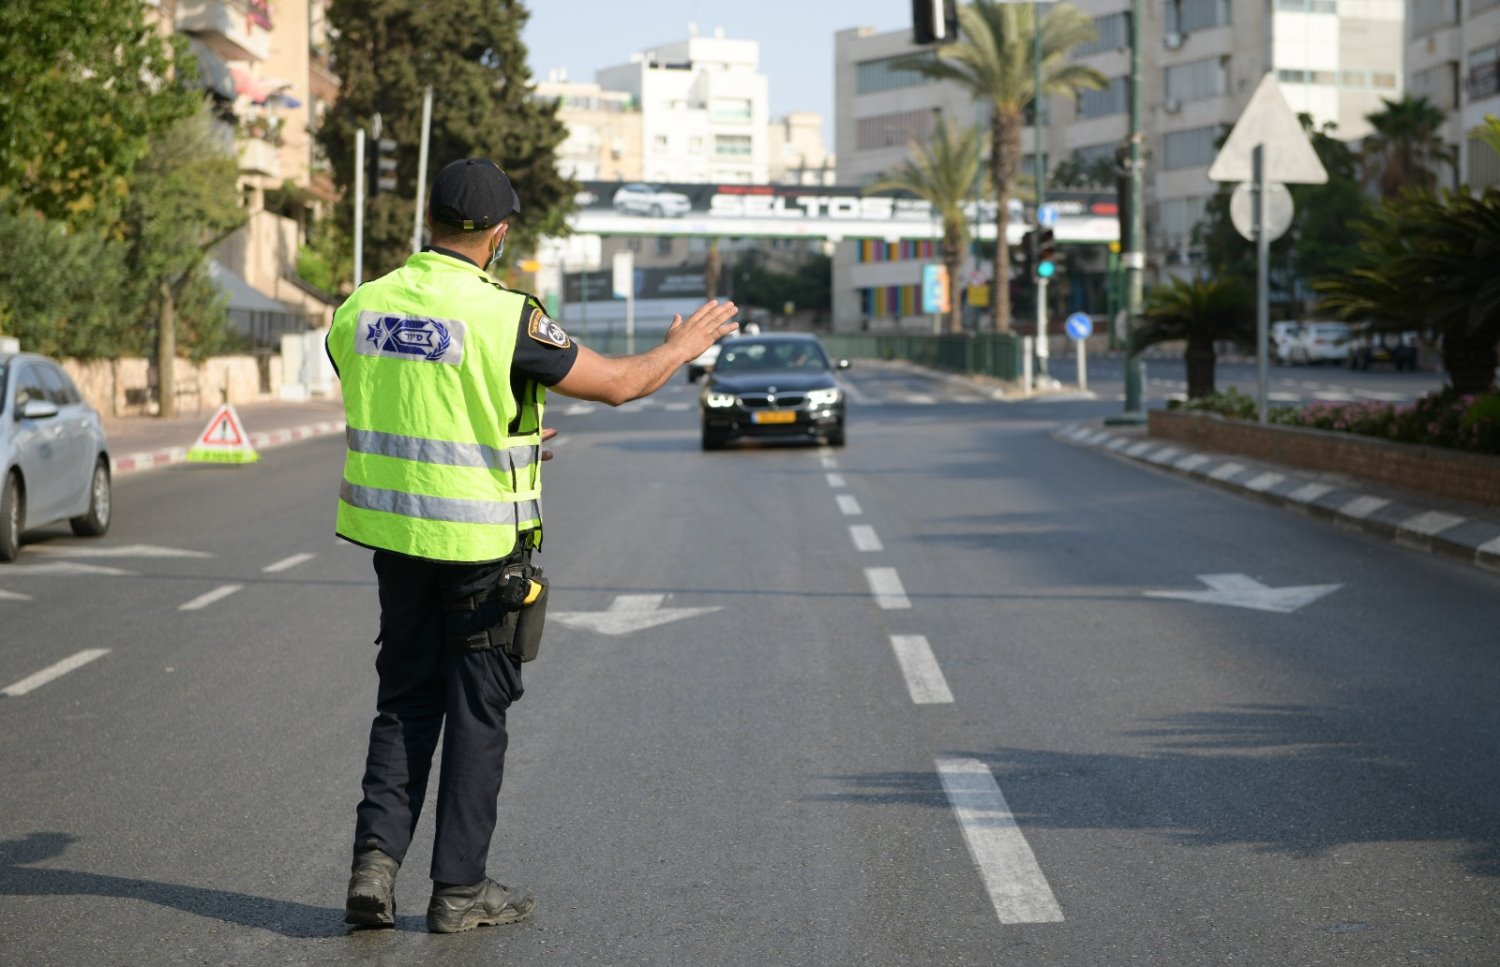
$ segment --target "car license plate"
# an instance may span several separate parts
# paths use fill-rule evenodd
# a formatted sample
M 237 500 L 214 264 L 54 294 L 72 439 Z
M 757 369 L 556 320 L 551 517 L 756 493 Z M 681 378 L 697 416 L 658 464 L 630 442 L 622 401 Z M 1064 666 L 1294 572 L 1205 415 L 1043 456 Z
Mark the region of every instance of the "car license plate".
M 760 411 L 753 414 L 753 422 L 759 424 L 781 424 L 794 423 L 796 419 L 796 413 L 792 411 Z

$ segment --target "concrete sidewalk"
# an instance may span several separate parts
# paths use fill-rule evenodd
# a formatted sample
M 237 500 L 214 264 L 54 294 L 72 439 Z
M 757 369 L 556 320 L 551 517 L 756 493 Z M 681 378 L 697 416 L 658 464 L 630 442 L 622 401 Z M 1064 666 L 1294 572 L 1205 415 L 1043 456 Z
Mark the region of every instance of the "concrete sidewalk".
M 205 407 L 202 412 L 165 419 L 153 417 L 116 417 L 104 419 L 104 428 L 116 476 L 184 462 L 188 451 L 206 428 L 216 409 Z M 343 433 L 343 403 L 339 398 L 301 402 L 265 401 L 234 405 L 253 448 L 259 450 L 311 437 Z

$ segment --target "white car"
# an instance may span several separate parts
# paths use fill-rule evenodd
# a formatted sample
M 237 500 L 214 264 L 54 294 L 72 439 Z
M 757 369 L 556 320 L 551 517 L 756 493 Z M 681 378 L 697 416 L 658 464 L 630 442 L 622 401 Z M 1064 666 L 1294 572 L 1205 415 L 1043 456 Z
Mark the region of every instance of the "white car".
M 644 183 L 629 183 L 618 189 L 613 198 L 613 209 L 620 214 L 636 214 L 654 217 L 681 217 L 691 210 L 691 200 L 684 194 L 663 189 L 655 185 Z
M 1351 328 L 1348 323 L 1327 321 L 1313 321 L 1302 324 L 1293 337 L 1287 349 L 1288 362 L 1304 364 L 1319 364 L 1325 362 L 1344 362 L 1348 359 Z

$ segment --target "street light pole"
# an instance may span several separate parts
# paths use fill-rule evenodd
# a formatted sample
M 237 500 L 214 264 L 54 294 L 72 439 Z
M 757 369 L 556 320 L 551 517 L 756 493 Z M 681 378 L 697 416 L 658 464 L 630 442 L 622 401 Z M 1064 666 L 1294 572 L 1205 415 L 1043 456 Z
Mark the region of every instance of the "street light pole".
M 1041 210 L 1045 203 L 1046 176 L 1045 145 L 1046 104 L 1043 89 L 1041 11 L 1041 0 L 1033 0 L 1033 57 L 1034 61 L 1033 144 L 1035 188 L 1035 215 L 1038 232 L 1041 227 Z M 1045 381 L 1048 376 L 1049 345 L 1047 335 L 1047 298 L 1048 278 L 1038 275 L 1035 280 L 1036 300 L 1036 349 L 1038 382 Z
M 1128 214 L 1121 258 L 1126 274 L 1126 329 L 1127 353 L 1124 370 L 1125 392 L 1124 413 L 1106 422 L 1121 424 L 1137 424 L 1146 421 L 1142 399 L 1143 378 L 1142 361 L 1139 352 L 1131 348 L 1130 338 L 1143 311 L 1144 243 L 1144 168 L 1142 122 L 1141 51 L 1142 0 L 1132 0 L 1130 22 L 1130 76 L 1128 186 Z

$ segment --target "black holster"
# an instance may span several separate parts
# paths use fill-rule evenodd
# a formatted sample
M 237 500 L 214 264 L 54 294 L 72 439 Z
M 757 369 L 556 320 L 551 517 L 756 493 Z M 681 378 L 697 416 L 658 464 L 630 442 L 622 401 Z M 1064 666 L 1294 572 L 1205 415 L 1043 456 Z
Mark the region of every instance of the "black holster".
M 498 566 L 493 577 L 479 588 L 458 588 L 443 598 L 446 651 L 452 655 L 498 648 L 515 662 L 533 661 L 539 650 L 547 600 L 547 580 L 541 577 L 542 569 L 529 563 L 529 552 L 522 559 Z

